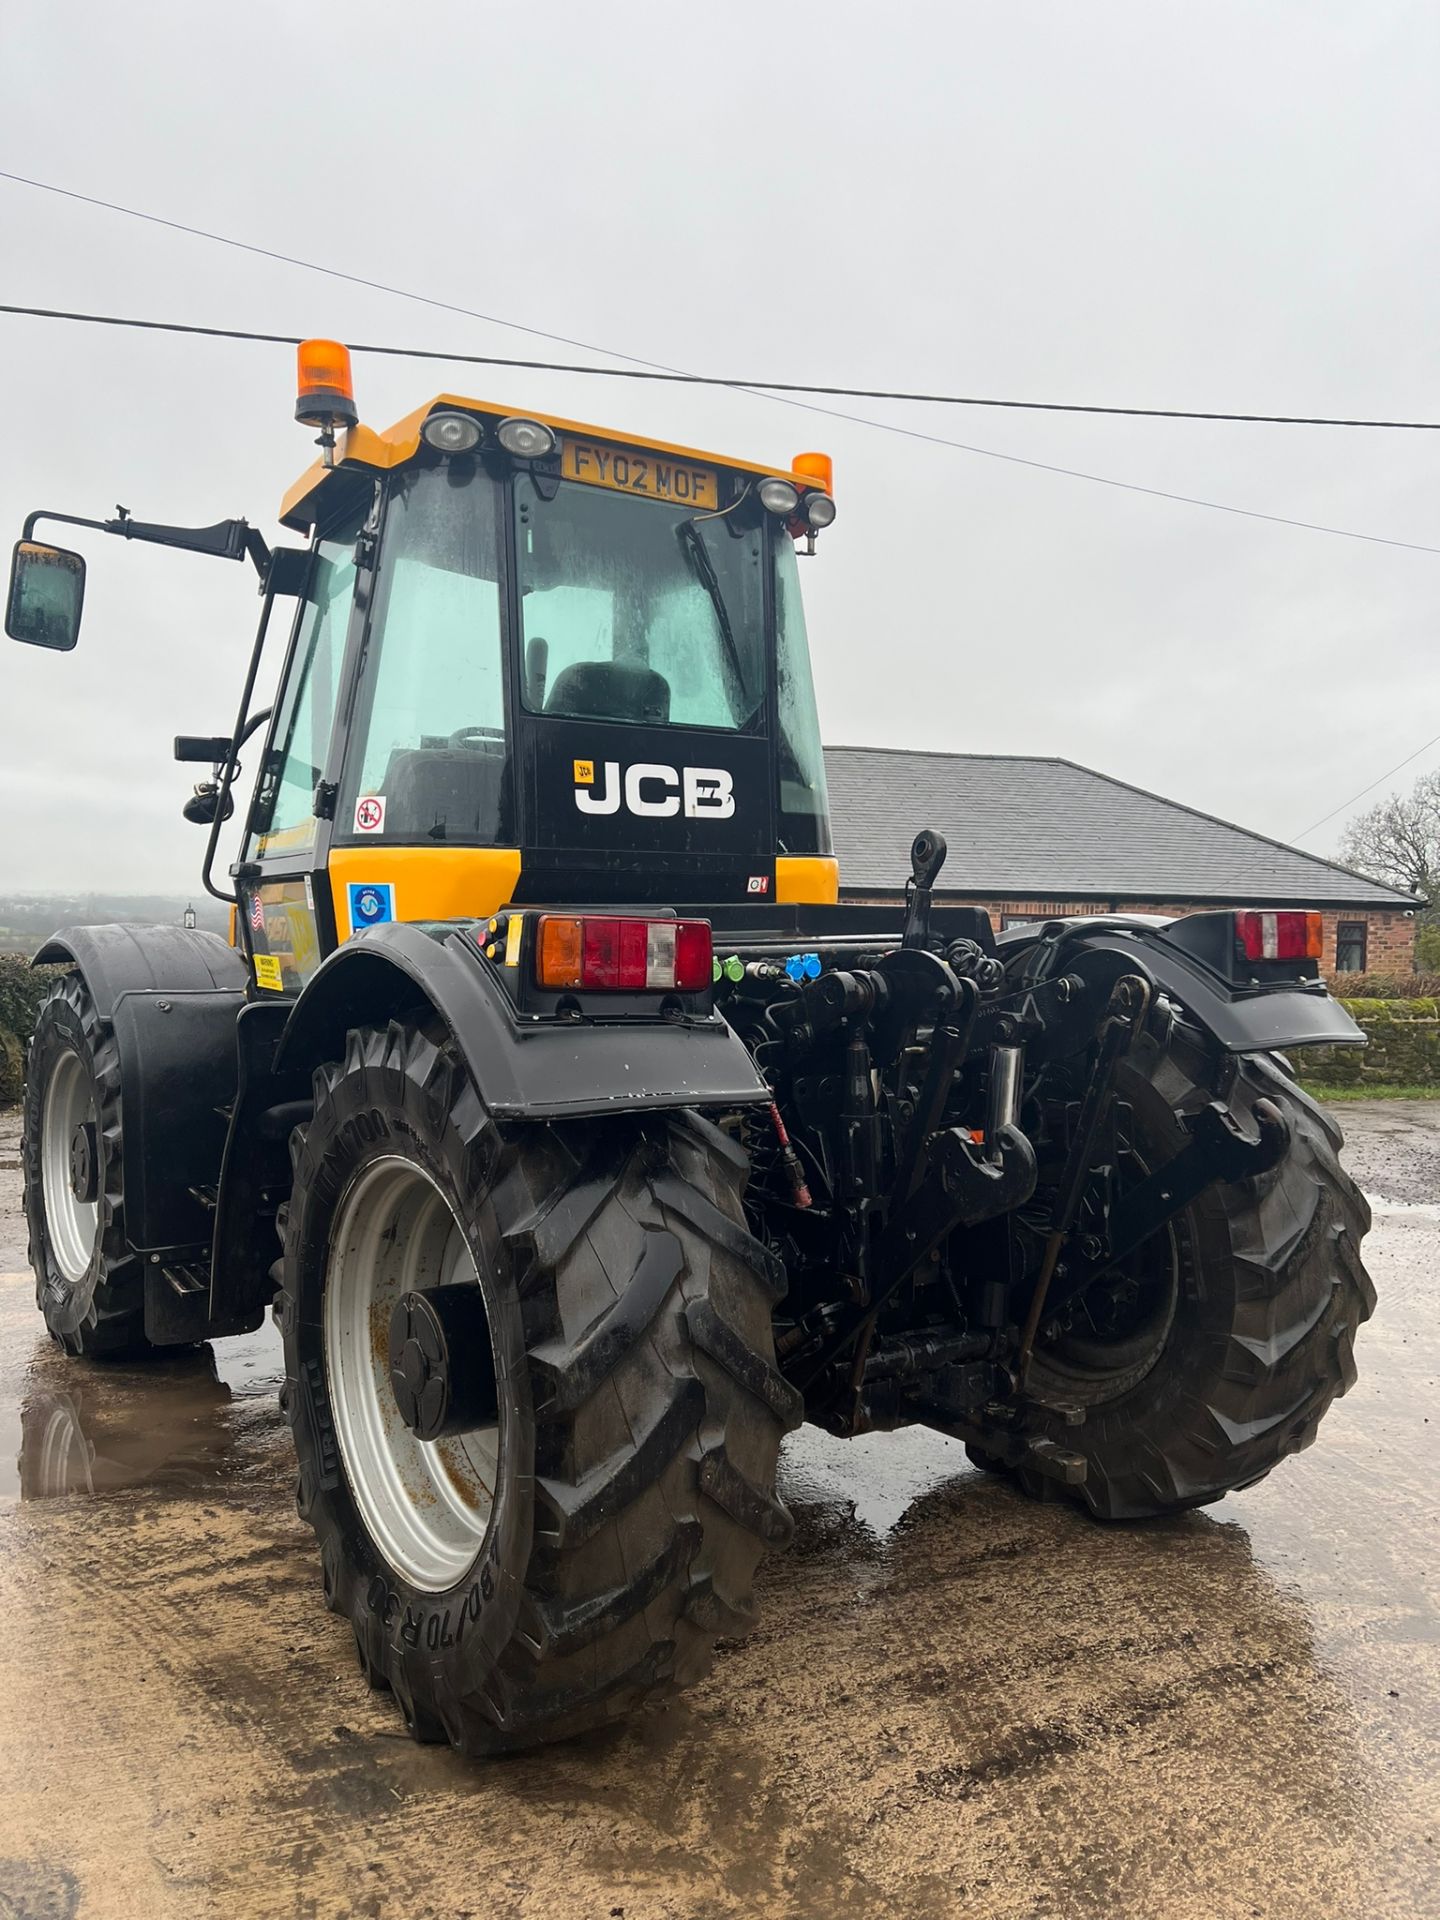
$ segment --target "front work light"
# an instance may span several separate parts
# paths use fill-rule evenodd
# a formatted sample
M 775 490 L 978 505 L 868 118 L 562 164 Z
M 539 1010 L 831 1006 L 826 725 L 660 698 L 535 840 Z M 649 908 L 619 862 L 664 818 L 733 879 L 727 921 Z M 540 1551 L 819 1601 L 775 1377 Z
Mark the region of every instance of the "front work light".
M 807 495 L 804 506 L 805 520 L 810 530 L 817 531 L 831 525 L 836 517 L 836 510 L 834 502 L 827 494 L 817 492 Z
M 474 448 L 480 440 L 482 431 L 479 422 L 467 415 L 453 412 L 444 412 L 429 416 L 422 429 L 422 435 L 427 444 L 445 453 L 464 453 Z
M 699 992 L 712 983 L 712 936 L 709 922 L 615 917 L 543 915 L 539 921 L 535 963 L 537 984 L 549 990 Z
M 515 458 L 534 460 L 546 458 L 555 453 L 558 447 L 557 437 L 551 428 L 535 421 L 522 418 L 511 418 L 502 422 L 497 429 L 497 436 L 500 446 Z
M 295 417 L 298 422 L 332 434 L 337 428 L 354 426 L 358 420 L 353 391 L 353 382 L 349 352 L 342 343 L 321 339 L 302 341 L 297 352 L 297 399 Z
M 1245 959 L 1252 961 L 1320 959 L 1323 951 L 1323 922 L 1320 912 L 1290 911 L 1242 911 L 1235 914 L 1236 937 Z
M 791 483 L 782 479 L 772 477 L 761 481 L 757 490 L 760 501 L 767 511 L 787 518 L 795 512 L 799 504 L 799 494 Z

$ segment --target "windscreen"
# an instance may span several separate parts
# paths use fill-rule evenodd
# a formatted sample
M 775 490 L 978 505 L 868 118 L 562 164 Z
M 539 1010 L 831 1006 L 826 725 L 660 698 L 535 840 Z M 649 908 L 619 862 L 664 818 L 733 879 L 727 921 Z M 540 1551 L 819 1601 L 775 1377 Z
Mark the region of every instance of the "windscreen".
M 762 725 L 765 696 L 763 533 L 755 526 L 732 531 L 731 519 L 573 482 L 561 482 L 546 499 L 527 476 L 516 481 L 517 545 L 522 624 L 522 702 L 530 712 L 571 718 L 744 731 Z

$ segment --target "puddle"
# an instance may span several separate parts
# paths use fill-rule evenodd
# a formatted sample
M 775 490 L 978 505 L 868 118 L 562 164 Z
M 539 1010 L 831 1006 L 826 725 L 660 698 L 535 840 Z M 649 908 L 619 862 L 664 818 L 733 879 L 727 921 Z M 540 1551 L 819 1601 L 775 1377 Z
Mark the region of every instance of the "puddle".
M 794 1510 L 819 1507 L 853 1520 L 882 1543 L 917 1499 L 957 1477 L 971 1471 L 961 1442 L 919 1426 L 846 1439 L 807 1424 L 787 1438 L 782 1452 L 778 1488 L 783 1500 Z
M 191 1492 L 243 1479 L 267 1467 L 272 1448 L 284 1437 L 277 1396 L 283 1370 L 279 1335 L 270 1324 L 251 1335 L 149 1361 L 95 1365 L 66 1357 L 42 1332 L 28 1275 L 0 1275 L 0 1502 L 103 1495 L 131 1487 Z

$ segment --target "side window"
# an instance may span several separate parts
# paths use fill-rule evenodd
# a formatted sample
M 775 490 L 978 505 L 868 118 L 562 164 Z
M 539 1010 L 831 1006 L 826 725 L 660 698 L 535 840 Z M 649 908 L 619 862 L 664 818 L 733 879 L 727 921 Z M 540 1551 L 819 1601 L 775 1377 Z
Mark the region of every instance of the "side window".
M 1367 951 L 1367 923 L 1363 921 L 1340 921 L 1337 927 L 1336 972 L 1362 972 L 1366 971 Z
M 337 538 L 322 540 L 317 547 L 312 593 L 301 608 L 297 639 L 270 752 L 262 773 L 253 822 L 257 835 L 254 851 L 259 858 L 307 850 L 315 844 L 314 795 L 328 752 L 355 579 L 353 551 L 359 523 Z
M 336 824 L 341 839 L 357 832 L 389 839 L 503 844 L 510 827 L 505 687 L 501 638 L 499 530 L 493 481 L 481 471 L 458 483 L 452 467 L 412 470 L 397 481 L 387 509 L 380 577 L 362 674 L 362 708 L 352 736 Z
M 827 786 L 801 591 L 793 541 L 783 530 L 775 529 L 775 573 L 779 779 L 779 836 L 781 852 L 830 854 L 832 848 L 829 826 Z

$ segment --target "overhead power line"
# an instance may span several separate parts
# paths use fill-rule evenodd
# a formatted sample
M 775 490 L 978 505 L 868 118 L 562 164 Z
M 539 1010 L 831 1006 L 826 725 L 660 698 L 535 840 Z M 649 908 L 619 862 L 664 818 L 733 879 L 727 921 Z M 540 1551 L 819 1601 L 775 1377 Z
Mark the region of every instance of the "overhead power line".
M 911 390 L 875 389 L 675 372 L 644 365 L 608 367 L 375 344 L 348 343 L 352 352 L 603 377 L 748 390 L 766 394 L 811 394 L 825 397 L 866 398 L 937 405 L 1095 415 L 1237 423 L 1428 431 L 1440 431 L 1440 421 L 1382 420 L 1152 408 L 966 396 Z M 0 303 L 0 312 L 43 318 L 275 344 L 299 344 L 303 337 Z
M 1440 546 L 1397 539 L 1210 500 L 986 448 L 915 429 L 829 408 L 809 407 L 805 410 L 931 444 L 1094 484 L 1312 532 L 1425 553 L 1440 553 Z M 0 303 L 0 313 L 64 321 L 268 344 L 299 345 L 302 336 L 202 326 L 197 324 L 139 319 Z M 597 368 L 562 363 L 365 343 L 348 343 L 350 352 L 577 374 L 643 378 L 681 377 L 619 369 Z M 783 404 L 805 406 L 803 402 L 782 399 Z
M 1302 840 L 1363 798 L 1430 748 L 1440 743 L 1440 734 L 1437 734 L 1346 801 L 1342 803 L 1295 837 L 1296 841 Z
M 626 361 L 639 370 L 633 377 L 770 392 L 888 400 L 944 405 L 1126 417 L 1393 430 L 1440 431 L 1440 421 L 1394 420 L 1141 407 L 1107 404 L 1042 401 L 697 375 L 550 331 L 482 312 L 161 216 L 0 169 L 1 179 L 203 239 L 453 313 Z M 434 357 L 502 365 L 531 364 L 489 357 L 447 354 Z M 620 375 L 619 370 L 549 366 L 545 370 Z M 370 352 L 404 352 L 408 350 L 371 347 Z
M 1033 470 L 1228 514 L 1364 542 L 1428 553 L 1440 553 L 1440 546 L 1382 536 L 1219 502 L 967 443 L 915 428 L 816 404 L 788 391 L 758 389 L 742 384 L 718 382 L 730 389 L 817 415 Z M 402 288 L 69 189 L 0 169 L 0 178 L 275 261 L 438 309 L 626 362 L 627 366 L 688 381 L 698 379 L 684 370 Z M 525 365 L 544 370 L 567 370 L 557 363 L 501 361 L 474 356 L 440 354 L 429 350 L 367 348 L 418 358 L 435 358 L 473 363 Z M 141 322 L 143 327 L 176 332 L 208 331 L 216 337 L 286 339 L 282 336 L 249 335 L 240 330 L 190 328 L 166 322 Z M 93 324 L 129 324 L 114 316 L 75 315 Z M 592 375 L 616 370 L 585 367 L 573 370 Z

